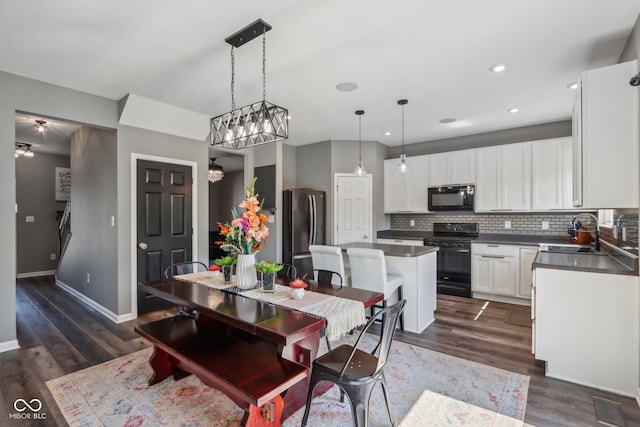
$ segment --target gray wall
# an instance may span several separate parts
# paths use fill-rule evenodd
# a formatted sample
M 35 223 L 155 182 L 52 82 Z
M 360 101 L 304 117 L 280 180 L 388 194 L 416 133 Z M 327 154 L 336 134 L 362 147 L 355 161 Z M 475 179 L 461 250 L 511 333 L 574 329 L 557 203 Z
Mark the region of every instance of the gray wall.
M 111 225 L 111 218 L 117 216 L 116 167 L 117 138 L 115 131 L 83 127 L 72 135 L 71 142 L 71 229 L 72 235 L 60 266 L 57 277 L 59 281 L 81 293 L 114 313 L 118 313 L 118 294 L 115 290 L 118 275 L 117 252 L 117 228 Z
M 35 157 L 31 158 L 21 157 L 15 160 L 16 168 L 16 194 L 18 209 L 16 216 L 17 234 L 17 274 L 33 273 L 56 270 L 58 262 L 57 258 L 59 248 L 57 211 L 64 211 L 66 201 L 55 201 L 55 167 L 70 168 L 70 157 L 45 153 L 36 153 Z M 26 223 L 26 216 L 35 216 L 35 222 Z M 51 254 L 57 255 L 55 260 L 50 259 Z
M 0 150 L 0 176 L 7 187 L 5 195 L 6 203 L 0 204 L 0 237 L 3 243 L 0 247 L 0 318 L 0 347 L 15 345 L 16 335 L 16 308 L 15 303 L 16 291 L 15 287 L 16 267 L 16 217 L 15 212 L 16 192 L 16 164 L 14 155 L 15 139 L 15 116 L 16 110 L 52 117 L 66 119 L 112 129 L 117 127 L 117 103 L 111 100 L 43 83 L 6 73 L 0 72 Z
M 636 20 L 635 25 L 632 30 L 632 31 L 619 60 L 619 63 L 627 62 L 636 59 L 640 59 L 640 14 Z

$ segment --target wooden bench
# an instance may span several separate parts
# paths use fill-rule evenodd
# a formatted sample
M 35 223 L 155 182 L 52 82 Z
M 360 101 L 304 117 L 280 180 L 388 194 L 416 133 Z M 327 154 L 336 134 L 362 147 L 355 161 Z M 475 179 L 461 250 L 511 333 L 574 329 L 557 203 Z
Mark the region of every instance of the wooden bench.
M 136 327 L 136 332 L 154 344 L 154 352 L 150 359 L 153 375 L 149 381 L 149 385 L 156 384 L 173 374 L 175 381 L 191 374 L 196 375 L 203 383 L 224 393 L 246 412 L 241 423 L 247 426 L 280 426 L 283 407 L 283 394 L 291 387 L 308 376 L 309 368 L 281 357 L 281 347 L 274 343 L 265 339 L 228 326 L 221 322 L 202 317 L 197 320 L 181 316 L 175 316 Z

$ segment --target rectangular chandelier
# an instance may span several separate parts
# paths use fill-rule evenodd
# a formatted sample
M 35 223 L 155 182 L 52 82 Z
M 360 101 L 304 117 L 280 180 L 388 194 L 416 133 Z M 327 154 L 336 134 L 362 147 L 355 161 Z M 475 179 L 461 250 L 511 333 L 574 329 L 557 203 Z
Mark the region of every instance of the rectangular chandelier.
M 259 19 L 224 40 L 231 45 L 231 111 L 210 119 L 210 145 L 224 148 L 239 149 L 282 140 L 288 138 L 288 110 L 266 101 L 266 34 L 272 27 L 263 20 Z M 238 109 L 235 106 L 234 88 L 235 84 L 235 65 L 234 48 L 239 47 L 252 40 L 262 34 L 262 54 L 263 100 Z
M 288 138 L 288 110 L 284 108 L 263 100 L 215 117 L 210 120 L 211 129 L 210 138 L 210 145 L 226 148 L 239 149 L 281 140 Z

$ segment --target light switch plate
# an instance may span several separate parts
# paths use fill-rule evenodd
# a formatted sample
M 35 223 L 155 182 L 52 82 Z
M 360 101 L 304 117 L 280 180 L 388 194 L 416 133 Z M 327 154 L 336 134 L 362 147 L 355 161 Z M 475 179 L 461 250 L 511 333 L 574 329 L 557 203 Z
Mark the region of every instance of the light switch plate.
M 413 227 L 415 226 L 415 220 L 411 219 L 413 220 L 410 220 L 410 226 Z
M 35 222 L 35 217 L 33 216 L 26 216 L 26 221 L 27 223 L 31 223 Z
M 542 221 L 542 229 L 544 230 L 548 230 L 549 228 L 549 222 L 547 221 Z
M 511 227 L 511 222 L 510 220 L 506 220 L 504 224 L 504 228 L 506 229 L 510 229 Z

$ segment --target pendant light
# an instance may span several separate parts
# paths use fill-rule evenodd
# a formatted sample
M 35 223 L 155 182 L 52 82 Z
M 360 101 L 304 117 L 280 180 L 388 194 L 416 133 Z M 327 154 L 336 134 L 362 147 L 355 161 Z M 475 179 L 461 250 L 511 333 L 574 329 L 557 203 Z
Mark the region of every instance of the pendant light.
M 231 45 L 231 111 L 210 119 L 210 145 L 233 149 L 240 149 L 266 143 L 287 139 L 289 131 L 288 124 L 288 113 L 287 109 L 266 101 L 266 34 L 272 27 L 263 20 L 259 19 L 224 40 Z M 234 49 L 239 47 L 252 40 L 262 34 L 262 58 L 263 96 L 262 100 L 240 108 L 236 108 L 234 96 L 235 80 L 235 62 Z
M 362 110 L 358 110 L 354 113 L 358 116 L 359 124 L 359 158 L 357 166 L 354 171 L 355 176 L 365 176 L 367 172 L 363 165 L 362 158 L 362 153 L 361 148 L 362 144 L 361 135 L 361 122 L 362 116 L 365 112 Z
M 210 161 L 208 173 L 208 178 L 209 182 L 214 183 L 219 181 L 223 179 L 224 177 L 224 170 L 222 166 L 220 165 L 215 164 L 215 162 L 216 158 L 210 158 Z
M 400 173 L 405 173 L 409 170 L 409 165 L 406 160 L 406 155 L 404 149 L 404 106 L 409 102 L 405 98 L 397 101 L 398 105 L 400 105 L 402 110 L 402 127 L 401 131 L 402 147 L 402 152 L 400 156 L 400 162 L 397 166 L 396 170 Z

